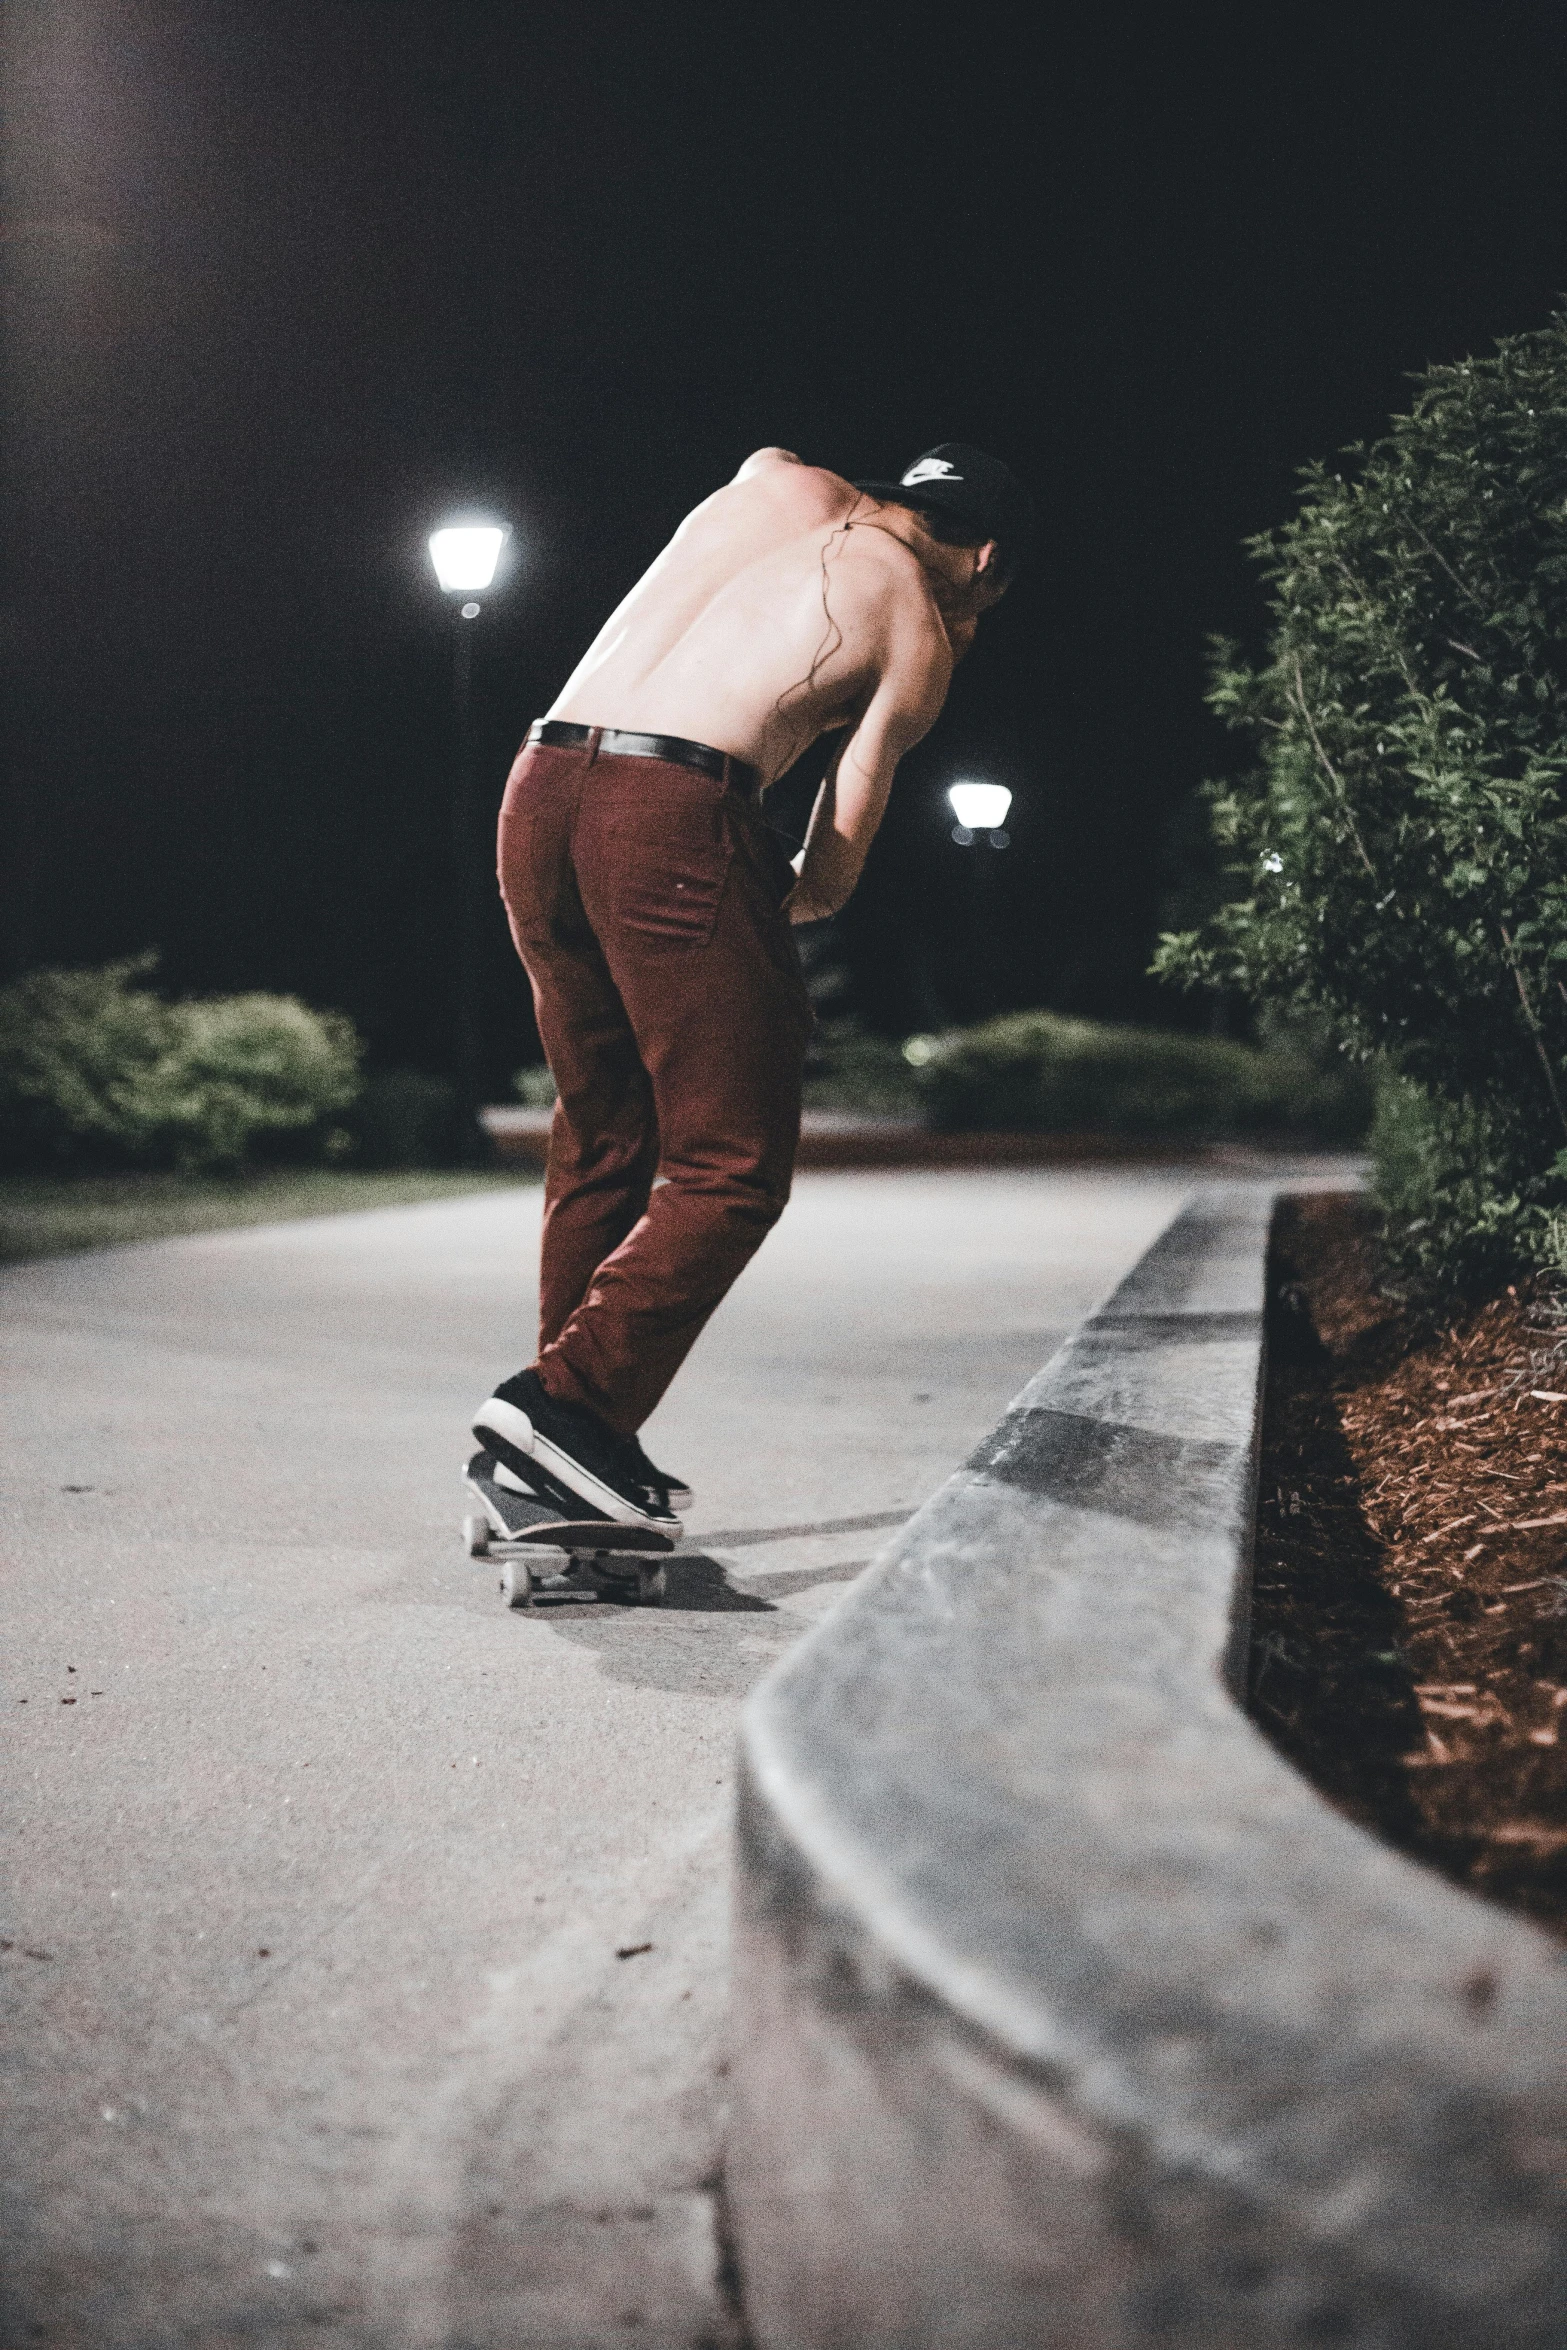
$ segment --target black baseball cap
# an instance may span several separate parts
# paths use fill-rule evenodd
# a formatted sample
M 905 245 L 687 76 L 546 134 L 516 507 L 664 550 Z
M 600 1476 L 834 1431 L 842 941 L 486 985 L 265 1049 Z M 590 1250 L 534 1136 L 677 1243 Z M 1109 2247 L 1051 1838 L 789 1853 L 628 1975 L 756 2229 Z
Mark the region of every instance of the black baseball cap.
M 966 443 L 950 442 L 937 445 L 914 460 L 897 481 L 856 481 L 852 486 L 866 494 L 950 519 L 996 541 L 1011 568 L 1016 568 L 1031 550 L 1036 524 L 1034 502 L 1020 480 L 1003 462 Z

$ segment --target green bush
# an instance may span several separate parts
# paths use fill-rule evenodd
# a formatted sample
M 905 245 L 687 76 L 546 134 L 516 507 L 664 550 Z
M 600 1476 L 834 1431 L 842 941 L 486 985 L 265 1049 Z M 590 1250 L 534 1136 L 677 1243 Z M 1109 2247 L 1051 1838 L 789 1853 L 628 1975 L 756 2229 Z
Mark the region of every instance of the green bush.
M 141 1089 L 160 1146 L 183 1168 L 238 1168 L 249 1159 L 258 1136 L 313 1127 L 350 1104 L 359 1091 L 359 1043 L 351 1023 L 340 1014 L 317 1012 L 291 997 L 256 993 L 179 1003 L 172 1008 L 176 1025 L 175 1042 Z
M 514 1074 L 513 1089 L 519 1100 L 527 1107 L 537 1109 L 552 1109 L 557 1097 L 555 1076 L 546 1064 L 540 1064 L 519 1070 Z
M 1036 1011 L 1008 1015 L 943 1036 L 910 1038 L 904 1049 L 931 1121 L 937 1128 L 1051 1132 L 1090 1132 L 1149 1137 L 1295 1133 L 1338 1143 L 1359 1139 L 1371 1112 L 1370 1087 L 1355 1071 L 1320 1068 L 1310 1055 L 1176 1033 L 1094 1023 Z
M 259 1136 L 321 1127 L 358 1092 L 358 1041 L 350 1022 L 339 1015 L 314 1012 L 295 998 L 256 994 L 169 1004 L 135 982 L 149 975 L 154 959 L 142 957 L 88 971 L 38 971 L 0 991 L 0 1122 L 10 1165 L 171 1165 L 187 1169 L 235 1169 L 246 1163 Z
M 1505 1112 L 1481 1100 L 1450 1097 L 1388 1070 L 1379 1088 L 1371 1137 L 1375 1193 L 1386 1217 L 1385 1252 L 1393 1272 L 1424 1287 L 1494 1290 L 1526 1265 L 1539 1264 L 1561 1271 L 1567 1217 L 1517 1188 L 1519 1140 Z
M 1155 967 L 1166 976 L 1312 1012 L 1354 1056 L 1380 1062 L 1394 1080 L 1374 1141 L 1395 1253 L 1442 1283 L 1466 1283 L 1533 1260 L 1567 1200 L 1567 411 L 1567 313 L 1542 331 L 1504 341 L 1493 358 L 1429 370 L 1411 410 L 1375 448 L 1354 450 L 1345 473 L 1309 468 L 1296 519 L 1253 545 L 1272 588 L 1273 624 L 1267 660 L 1252 668 L 1221 646 L 1209 701 L 1261 754 L 1250 774 L 1208 793 L 1216 832 L 1230 859 L 1235 897 L 1202 928 L 1165 938 Z
M 172 1009 L 148 990 L 132 984 L 151 970 L 153 958 L 144 956 L 89 970 L 40 970 L 0 990 L 0 1138 L 6 1164 L 15 1167 L 122 1164 L 149 1152 L 153 1134 L 143 1108 L 142 1091 L 175 1043 L 176 1023 Z
M 880 1117 L 918 1117 L 922 1108 L 916 1076 L 899 1042 L 870 1033 L 852 1016 L 822 1019 L 810 1043 L 805 1073 L 804 1098 L 807 1107 Z

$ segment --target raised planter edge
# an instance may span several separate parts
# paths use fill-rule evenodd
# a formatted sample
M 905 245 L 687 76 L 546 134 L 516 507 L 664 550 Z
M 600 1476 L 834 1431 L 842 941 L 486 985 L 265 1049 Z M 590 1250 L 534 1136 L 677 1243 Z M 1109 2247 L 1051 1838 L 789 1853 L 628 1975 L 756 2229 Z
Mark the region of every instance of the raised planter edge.
M 963 2350 L 1124 2350 L 1159 2343 L 1248 2350 L 1329 2341 L 1385 2350 L 1567 2344 L 1567 1956 L 1544 1935 L 1407 1862 L 1333 1811 L 1262 1738 L 1230 1694 L 1244 1623 L 1261 1393 L 1265 1267 L 1273 1189 L 1245 1183 L 1203 1190 L 828 1619 L 760 1685 L 743 1715 L 728 2190 L 748 2313 L 760 2350 L 963 2344 Z

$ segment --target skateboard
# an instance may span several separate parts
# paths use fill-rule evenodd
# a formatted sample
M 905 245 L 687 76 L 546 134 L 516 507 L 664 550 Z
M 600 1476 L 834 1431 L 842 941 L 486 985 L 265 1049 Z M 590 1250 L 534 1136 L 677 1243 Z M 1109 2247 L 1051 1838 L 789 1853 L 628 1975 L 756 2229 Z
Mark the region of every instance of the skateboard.
M 599 1601 L 635 1605 L 658 1604 L 666 1594 L 666 1574 L 661 1560 L 675 1549 L 675 1540 L 653 1527 L 619 1524 L 606 1518 L 566 1519 L 555 1503 L 497 1480 L 495 1456 L 482 1451 L 471 1458 L 464 1473 L 465 1492 L 479 1507 L 463 1517 L 463 1538 L 470 1558 L 498 1557 L 501 1565 L 500 1590 L 511 1608 L 533 1608 L 538 1602 Z M 545 1562 L 549 1552 L 565 1553 L 565 1569 L 551 1569 Z

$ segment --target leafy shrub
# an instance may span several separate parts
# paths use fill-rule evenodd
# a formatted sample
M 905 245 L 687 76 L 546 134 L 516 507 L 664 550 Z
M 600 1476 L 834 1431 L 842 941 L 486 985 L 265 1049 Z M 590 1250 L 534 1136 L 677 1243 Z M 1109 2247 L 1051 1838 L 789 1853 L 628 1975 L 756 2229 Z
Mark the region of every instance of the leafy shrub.
M 922 1107 L 916 1077 L 899 1042 L 868 1033 L 854 1017 L 846 1016 L 821 1020 L 811 1042 L 806 1063 L 804 1101 L 811 1108 L 885 1117 L 918 1117 Z
M 147 1152 L 153 1138 L 141 1093 L 176 1040 L 173 1010 L 148 990 L 132 984 L 151 970 L 153 958 L 142 956 L 91 970 L 39 970 L 0 990 L 0 1143 L 7 1165 L 118 1164 Z
M 294 997 L 255 993 L 176 1004 L 174 1045 L 137 1091 L 151 1117 L 159 1146 L 185 1168 L 237 1168 L 247 1161 L 258 1135 L 310 1127 L 351 1103 L 359 1090 L 359 1043 L 351 1023 L 340 1014 L 316 1012 Z
M 216 1169 L 241 1167 L 261 1134 L 311 1128 L 347 1106 L 358 1090 L 358 1039 L 345 1017 L 315 1012 L 294 998 L 257 994 L 169 1004 L 135 982 L 150 973 L 153 958 L 142 957 L 88 971 L 39 971 L 0 991 L 0 1119 L 11 1164 L 102 1165 L 145 1163 Z
M 942 1036 L 910 1038 L 904 1049 L 934 1126 L 943 1128 L 1165 1136 L 1306 1132 L 1326 1140 L 1351 1141 L 1363 1133 L 1371 1109 L 1369 1086 L 1352 1071 L 1320 1069 L 1310 1056 L 1195 1036 L 1088 1022 L 1039 1011 L 1012 1014 Z
M 1448 1096 L 1388 1070 L 1379 1088 L 1371 1139 L 1377 1198 L 1387 1217 L 1384 1249 L 1392 1271 L 1418 1285 L 1495 1290 L 1525 1264 L 1558 1265 L 1567 1217 L 1522 1194 L 1517 1184 L 1519 1140 L 1504 1109 L 1477 1099 Z
M 1540 1237 L 1567 1196 L 1567 368 L 1567 313 L 1542 331 L 1501 342 L 1494 358 L 1429 370 L 1412 408 L 1373 449 L 1354 449 L 1348 474 L 1310 467 L 1295 520 L 1253 544 L 1273 593 L 1269 657 L 1253 668 L 1221 646 L 1209 701 L 1260 750 L 1259 764 L 1237 783 L 1209 788 L 1210 810 L 1239 894 L 1201 929 L 1164 938 L 1155 967 L 1167 976 L 1313 1011 L 1354 1056 L 1380 1060 L 1396 1079 L 1374 1139 L 1395 1251 L 1429 1274 L 1457 1283 L 1538 1257 Z

